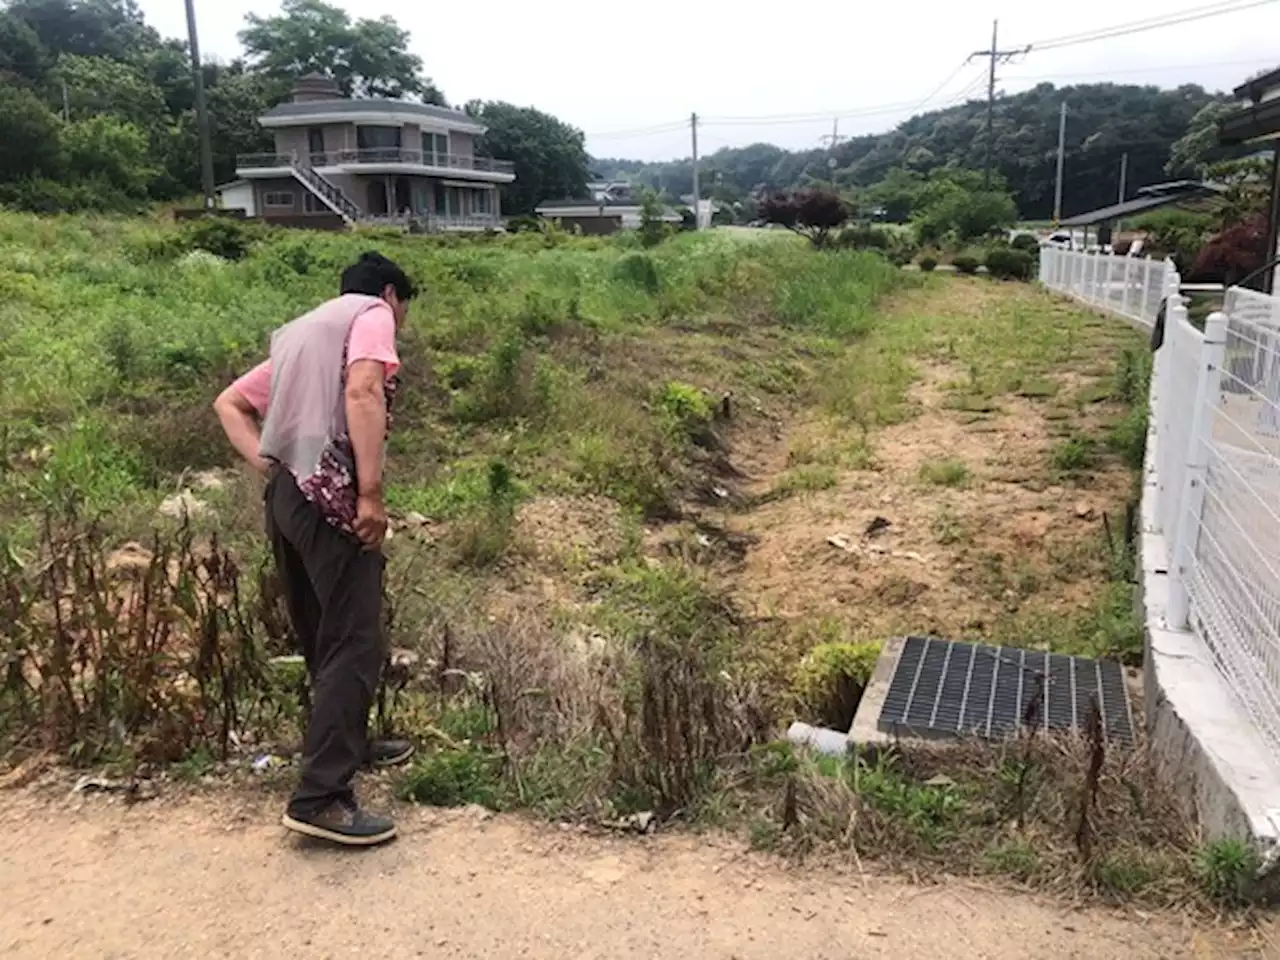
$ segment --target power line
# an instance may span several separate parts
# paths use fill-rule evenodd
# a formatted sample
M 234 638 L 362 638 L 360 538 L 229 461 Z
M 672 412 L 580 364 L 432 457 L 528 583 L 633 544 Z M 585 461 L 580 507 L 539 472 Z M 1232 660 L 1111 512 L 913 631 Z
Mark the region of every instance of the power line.
M 1032 42 L 1028 47 L 1033 52 L 1042 52 L 1087 43 L 1095 42 L 1243 11 L 1276 2 L 1276 0 L 1252 0 L 1244 3 L 1234 2 L 1173 12 L 1162 17 L 1130 22 L 1106 28 Z
M 1170 71 L 1225 67 L 1249 67 L 1275 64 L 1276 58 L 1187 64 L 1173 64 L 1149 67 L 1099 71 L 1058 73 L 1038 75 L 1005 74 L 1005 81 L 1051 81 L 1078 78 L 1120 76 Z
M 584 135 L 593 140 L 613 139 L 624 139 L 641 136 L 647 136 L 676 131 L 685 128 L 689 125 L 689 121 L 686 119 L 649 126 L 601 133 L 589 133 Z

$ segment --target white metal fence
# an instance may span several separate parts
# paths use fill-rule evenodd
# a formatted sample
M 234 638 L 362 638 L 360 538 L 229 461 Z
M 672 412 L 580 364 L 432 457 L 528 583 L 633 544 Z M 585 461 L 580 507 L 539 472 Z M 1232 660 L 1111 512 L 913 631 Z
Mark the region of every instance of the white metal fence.
M 1139 323 L 1149 328 L 1153 325 L 1162 300 L 1171 293 L 1177 293 L 1177 275 L 1171 262 L 1093 254 L 1050 247 L 1042 250 L 1040 262 L 1040 281 L 1046 286 Z
M 1147 466 L 1155 471 L 1156 518 L 1166 546 L 1171 596 L 1166 614 L 1171 628 L 1190 630 L 1204 642 L 1218 668 L 1280 760 L 1280 298 L 1240 288 L 1227 290 L 1223 311 L 1210 314 L 1201 330 L 1189 320 L 1173 263 L 1044 248 L 1041 253 L 1040 280 L 1046 286 L 1149 328 L 1154 324 L 1162 300 L 1167 302 L 1162 345 L 1155 356 L 1150 401 L 1155 448 Z

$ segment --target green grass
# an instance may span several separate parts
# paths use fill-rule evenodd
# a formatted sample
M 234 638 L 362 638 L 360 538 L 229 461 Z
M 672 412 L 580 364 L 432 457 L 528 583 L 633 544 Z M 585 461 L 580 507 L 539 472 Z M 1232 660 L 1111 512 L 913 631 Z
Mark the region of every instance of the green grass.
M 1245 841 L 1229 838 L 1224 838 L 1209 843 L 1197 850 L 1195 857 L 1195 873 L 1203 891 L 1213 900 L 1225 906 L 1240 906 L 1247 903 L 1261 863 L 1258 851 Z
M 782 475 L 773 490 L 773 494 L 780 497 L 821 491 L 835 487 L 838 481 L 838 473 L 833 466 L 822 464 L 808 464 L 790 468 Z
M 237 261 L 181 257 L 189 232 L 158 221 L 84 217 L 39 218 L 0 212 L 0 329 L 7 347 L 0 359 L 0 462 L 12 467 L 0 477 L 0 507 L 32 518 L 40 502 L 69 495 L 120 518 L 123 506 L 153 504 L 183 471 L 229 465 L 232 457 L 208 406 L 230 379 L 263 357 L 271 330 L 337 292 L 337 275 L 363 250 L 375 248 L 403 264 L 422 290 L 401 338 L 403 384 L 390 445 L 388 501 L 393 509 L 445 520 L 465 515 L 483 495 L 484 464 L 493 456 L 508 458 L 524 489 L 598 492 L 655 516 L 672 510 L 688 441 L 704 442 L 714 396 L 745 386 L 793 396 L 815 388 L 817 360 L 841 358 L 852 339 L 872 328 L 877 298 L 905 281 L 876 255 L 853 252 L 816 256 L 801 245 L 739 242 L 718 236 L 680 236 L 643 253 L 630 248 L 633 238 L 577 239 L 555 233 L 472 239 L 412 237 L 389 231 L 300 235 L 289 231 L 249 230 L 247 254 Z M 683 330 L 679 342 L 663 331 Z
M 922 482 L 928 485 L 955 488 L 966 487 L 971 481 L 971 472 L 966 463 L 956 459 L 945 459 L 928 461 L 922 464 L 919 469 L 919 476 Z

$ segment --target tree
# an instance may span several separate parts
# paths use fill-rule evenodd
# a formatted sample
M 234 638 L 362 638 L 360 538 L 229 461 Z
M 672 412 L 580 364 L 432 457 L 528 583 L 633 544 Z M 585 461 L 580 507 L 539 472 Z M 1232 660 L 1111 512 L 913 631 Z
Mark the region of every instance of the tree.
M 1211 164 L 1205 171 L 1205 177 L 1227 187 L 1221 220 L 1225 227 L 1256 214 L 1266 214 L 1270 202 L 1272 171 L 1272 157 L 1254 155 Z
M 321 0 L 284 0 L 279 16 L 262 17 L 252 13 L 246 16 L 247 27 L 238 35 L 253 66 L 276 78 L 292 80 L 313 71 L 331 77 L 345 96 L 419 97 L 426 103 L 444 104 L 444 96 L 422 73 L 423 61 L 408 50 L 409 34 L 388 16 L 373 20 L 362 19 L 353 23 L 346 12 Z
M 1201 180 L 1207 175 L 1210 165 L 1232 156 L 1232 148 L 1222 148 L 1218 142 L 1218 123 L 1226 115 L 1236 109 L 1234 104 L 1224 98 L 1214 100 L 1204 105 L 1191 119 L 1186 133 L 1172 144 L 1165 170 L 1169 175 L 1189 175 Z
M 925 189 L 925 179 L 918 174 L 903 168 L 891 168 L 883 180 L 866 189 L 865 196 L 867 204 L 874 208 L 881 208 L 884 212 L 884 219 L 896 223 L 905 223 L 910 219 Z
M 1254 214 L 1246 219 L 1228 227 L 1210 239 L 1197 256 L 1191 271 L 1191 278 L 1199 282 L 1217 282 L 1226 285 L 1236 284 L 1264 265 L 1268 257 L 1267 243 L 1267 218 L 1261 214 Z
M 1059 109 L 1064 98 L 1069 103 L 1064 202 L 1067 216 L 1114 203 L 1121 157 L 1129 153 L 1128 182 L 1136 187 L 1168 179 L 1164 169 L 1173 143 L 1183 137 L 1197 112 L 1216 97 L 1191 84 L 1172 91 L 1149 86 L 1098 84 L 1056 88 L 1051 84 L 1042 85 L 996 101 L 993 113 L 995 170 L 1003 177 L 1022 216 L 1048 219 L 1053 213 Z M 813 181 L 833 179 L 845 190 L 864 189 L 882 181 L 898 168 L 926 176 L 937 169 L 982 170 L 985 152 L 986 102 L 970 102 L 914 116 L 887 133 L 854 137 L 829 150 L 787 151 L 761 144 L 718 151 L 706 159 L 707 168 L 723 173 L 725 184 L 741 194 L 768 193 L 811 185 Z M 683 160 L 628 168 L 627 175 L 634 181 L 665 188 L 670 192 L 689 192 L 691 162 Z M 833 158 L 837 165 L 833 172 L 826 165 Z
M 36 33 L 27 22 L 6 10 L 0 12 L 0 82 L 35 84 L 43 79 L 51 58 Z
M 62 102 L 61 88 L 65 83 L 70 119 L 79 120 L 107 113 L 144 130 L 165 124 L 169 119 L 164 98 L 160 90 L 132 64 L 97 56 L 62 55 L 51 72 L 49 96 L 51 106 L 58 110 Z
M 504 209 L 511 214 L 532 214 L 539 203 L 552 199 L 580 197 L 585 193 L 588 176 L 588 160 L 581 131 L 540 110 L 496 101 L 472 101 L 466 108 L 468 114 L 487 127 L 487 132 L 477 142 L 477 149 L 484 154 L 514 162 L 516 179 L 504 192 Z
M 981 189 L 981 176 L 972 170 L 936 170 L 930 177 L 918 198 L 914 220 L 921 243 L 937 243 L 949 235 L 962 242 L 980 238 L 1011 226 L 1017 220 L 1018 210 L 1011 196 L 1002 189 Z
M 133 0 L 10 0 L 8 14 L 26 23 L 35 33 L 43 47 L 54 55 L 69 54 L 125 60 L 156 47 L 160 42 L 158 33 L 146 24 L 141 11 Z
M 156 172 L 151 163 L 148 136 L 136 126 L 112 116 L 98 115 L 65 126 L 62 140 L 66 158 L 66 169 L 73 179 L 94 182 L 131 199 L 142 200 L 147 197 L 150 184 Z
M 38 176 L 54 177 L 61 169 L 60 122 L 31 90 L 9 85 L 0 85 L 0 151 L 0 182 L 21 180 Z
M 783 226 L 807 238 L 817 249 L 826 246 L 832 231 L 844 225 L 852 214 L 850 207 L 839 195 L 829 190 L 815 189 L 803 189 L 784 193 L 777 193 L 759 203 L 758 215 L 766 221 Z

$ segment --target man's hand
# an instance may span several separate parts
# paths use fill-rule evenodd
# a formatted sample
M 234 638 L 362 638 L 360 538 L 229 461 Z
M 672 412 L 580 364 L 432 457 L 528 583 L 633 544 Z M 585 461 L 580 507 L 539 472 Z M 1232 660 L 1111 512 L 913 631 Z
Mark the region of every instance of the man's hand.
M 358 538 L 367 550 L 375 550 L 379 548 L 384 538 L 388 523 L 384 504 L 381 497 L 376 495 L 359 495 L 357 501 L 357 509 L 354 530 Z

